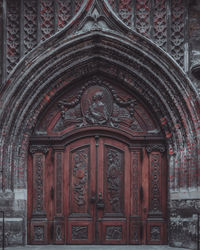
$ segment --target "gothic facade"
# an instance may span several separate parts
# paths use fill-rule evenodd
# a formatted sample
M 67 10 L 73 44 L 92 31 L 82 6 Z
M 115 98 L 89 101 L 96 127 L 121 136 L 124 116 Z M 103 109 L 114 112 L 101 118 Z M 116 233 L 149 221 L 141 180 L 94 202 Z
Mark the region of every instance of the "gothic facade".
M 0 209 L 5 212 L 5 239 L 7 245 L 42 244 L 166 244 L 194 249 L 200 244 L 199 230 L 200 202 L 200 126 L 199 122 L 200 106 L 199 98 L 200 88 L 200 5 L 197 0 L 72 0 L 0 0 L 0 175 Z

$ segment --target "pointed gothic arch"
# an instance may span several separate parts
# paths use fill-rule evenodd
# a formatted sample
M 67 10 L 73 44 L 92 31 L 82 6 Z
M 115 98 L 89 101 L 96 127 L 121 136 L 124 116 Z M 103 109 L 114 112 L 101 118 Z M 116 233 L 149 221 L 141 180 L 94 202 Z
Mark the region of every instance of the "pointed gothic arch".
M 3 190 L 26 189 L 27 183 L 26 175 L 29 138 L 40 114 L 56 96 L 60 92 L 68 86 L 72 86 L 74 82 L 95 73 L 104 74 L 109 78 L 115 79 L 132 90 L 136 94 L 142 98 L 145 103 L 151 107 L 160 126 L 165 134 L 168 148 L 169 176 L 169 186 L 171 191 L 175 191 L 181 188 L 187 189 L 191 187 L 196 188 L 199 184 L 199 157 L 198 152 L 199 142 L 198 109 L 197 94 L 190 81 L 172 58 L 150 41 L 137 33 L 130 30 L 114 16 L 106 4 L 88 0 L 79 13 L 66 28 L 48 40 L 38 46 L 25 57 L 21 61 L 14 69 L 8 80 L 1 90 L 1 115 L 0 119 L 1 129 L 1 155 L 0 160 L 3 167 L 3 175 L 2 186 Z

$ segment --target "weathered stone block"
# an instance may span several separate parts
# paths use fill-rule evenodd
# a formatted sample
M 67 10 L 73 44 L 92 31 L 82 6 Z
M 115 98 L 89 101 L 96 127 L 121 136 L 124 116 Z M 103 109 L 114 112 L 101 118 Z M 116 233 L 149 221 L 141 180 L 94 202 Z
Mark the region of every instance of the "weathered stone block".
M 9 246 L 22 245 L 24 244 L 24 231 L 25 227 L 24 220 L 23 218 L 5 218 L 5 231 L 4 238 L 5 246 Z M 2 231 L 2 218 L 0 221 L 0 245 L 2 245 L 2 238 L 3 240 Z
M 173 200 L 170 204 L 171 207 L 170 212 L 169 233 L 169 243 L 171 246 L 178 247 L 182 247 L 190 249 L 197 249 L 199 237 L 199 222 L 198 218 L 200 210 L 200 200 Z

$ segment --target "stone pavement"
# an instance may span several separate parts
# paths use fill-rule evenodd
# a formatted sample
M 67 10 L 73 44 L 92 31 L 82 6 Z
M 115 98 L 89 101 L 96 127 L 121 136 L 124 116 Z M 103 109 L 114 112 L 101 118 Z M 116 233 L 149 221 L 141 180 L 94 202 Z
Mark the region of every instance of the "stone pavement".
M 21 247 L 9 247 L 4 249 L 7 250 L 186 250 L 186 248 L 174 248 L 167 246 L 155 246 L 145 245 L 141 246 L 125 245 L 59 245 L 53 245 L 37 246 L 33 246 L 27 245 L 29 246 Z

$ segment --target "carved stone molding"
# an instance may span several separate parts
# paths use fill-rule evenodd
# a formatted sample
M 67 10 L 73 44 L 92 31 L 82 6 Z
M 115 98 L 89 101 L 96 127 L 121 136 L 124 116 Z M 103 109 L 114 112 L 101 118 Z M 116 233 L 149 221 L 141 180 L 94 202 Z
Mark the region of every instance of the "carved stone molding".
M 49 151 L 49 148 L 47 146 L 39 145 L 31 145 L 29 149 L 29 152 L 32 154 L 38 153 L 42 153 L 46 155 Z
M 200 63 L 197 64 L 192 66 L 191 71 L 191 72 L 194 76 L 196 79 L 200 80 Z
M 166 149 L 164 145 L 160 144 L 155 144 L 157 145 L 147 145 L 146 148 L 147 153 L 156 152 L 156 151 L 159 152 L 164 153 Z
M 170 208 L 172 211 L 181 210 L 187 210 L 185 209 L 192 211 L 197 210 L 195 211 L 199 211 L 200 209 L 200 199 L 189 199 L 187 200 L 171 200 L 169 206 L 170 204 Z

